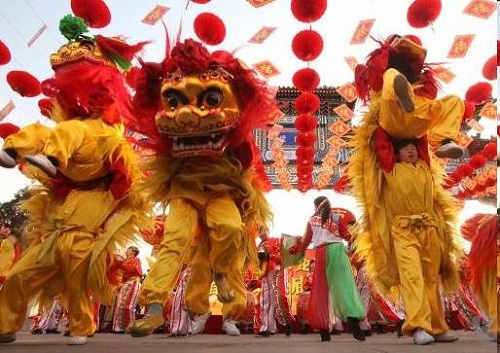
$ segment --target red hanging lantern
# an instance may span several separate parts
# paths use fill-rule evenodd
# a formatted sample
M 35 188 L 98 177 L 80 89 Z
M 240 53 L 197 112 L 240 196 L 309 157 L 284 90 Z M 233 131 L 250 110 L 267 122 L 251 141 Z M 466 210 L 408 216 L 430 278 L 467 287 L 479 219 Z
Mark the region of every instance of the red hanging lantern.
M 497 143 L 495 140 L 494 142 L 490 142 L 487 144 L 486 144 L 481 153 L 481 154 L 489 160 L 494 160 L 497 156 Z
M 313 147 L 303 147 L 299 146 L 296 151 L 296 155 L 297 159 L 299 159 L 303 161 L 306 160 L 311 160 L 313 159 L 315 155 L 315 151 Z
M 477 105 L 482 103 L 492 98 L 492 87 L 490 83 L 486 82 L 478 82 L 468 88 L 465 95 L 465 99 L 468 101 L 473 102 Z
M 303 92 L 308 92 L 312 91 L 317 88 L 320 82 L 320 77 L 318 73 L 314 69 L 308 68 L 304 68 L 295 72 L 292 79 L 293 85 L 298 89 Z
M 309 132 L 314 130 L 317 126 L 317 121 L 315 117 L 314 117 L 310 114 L 302 114 L 295 119 L 295 126 L 298 131 L 303 132 Z
M 312 131 L 306 131 L 304 132 L 300 132 L 296 137 L 296 142 L 298 146 L 304 147 L 308 147 L 313 146 L 316 140 L 316 134 Z
M 41 93 L 41 85 L 39 81 L 34 76 L 29 73 L 25 71 L 19 71 L 15 70 L 9 72 L 6 77 L 9 85 L 12 89 L 24 97 L 35 97 Z
M 469 165 L 475 169 L 478 169 L 483 167 L 486 165 L 487 161 L 486 157 L 482 155 L 478 154 L 476 154 L 471 157 L 469 161 Z
M 410 25 L 415 28 L 422 28 L 426 27 L 431 24 L 436 20 L 440 13 L 442 8 L 441 0 L 415 0 L 408 8 L 407 16 L 407 20 Z
M 48 97 L 53 97 L 57 94 L 58 90 L 56 86 L 55 85 L 56 80 L 52 78 L 50 78 L 41 82 L 41 86 L 42 94 L 43 94 Z
M 490 80 L 496 80 L 497 78 L 497 55 L 493 55 L 495 56 L 490 57 L 485 63 L 482 70 L 482 73 L 485 79 Z
M 111 19 L 111 14 L 109 9 L 107 5 L 101 0 L 71 0 L 71 8 L 74 15 L 82 18 L 89 27 L 94 28 L 102 28 L 106 26 L 110 23 Z
M 11 60 L 11 54 L 9 49 L 6 44 L 2 41 L 0 39 L 0 65 L 4 65 L 10 62 Z
M 190 0 L 191 2 L 199 4 L 205 4 L 211 1 L 212 0 Z
M 316 94 L 309 92 L 303 92 L 296 98 L 294 102 L 296 111 L 300 114 L 312 113 L 316 112 L 319 108 L 320 104 L 320 99 Z
M 322 17 L 326 10 L 327 6 L 327 0 L 291 0 L 291 9 L 292 13 L 296 19 L 302 22 L 309 23 L 313 22 L 317 20 Z
M 217 45 L 221 43 L 225 38 L 226 34 L 226 29 L 223 21 L 217 16 L 211 13 L 205 13 L 207 12 L 199 14 L 195 19 L 194 24 L 194 30 L 199 39 L 203 42 L 208 45 Z
M 317 58 L 321 53 L 323 49 L 323 41 L 321 35 L 317 32 L 313 30 L 303 30 L 295 35 L 292 42 L 292 50 L 296 56 L 298 58 L 304 61 L 311 61 Z

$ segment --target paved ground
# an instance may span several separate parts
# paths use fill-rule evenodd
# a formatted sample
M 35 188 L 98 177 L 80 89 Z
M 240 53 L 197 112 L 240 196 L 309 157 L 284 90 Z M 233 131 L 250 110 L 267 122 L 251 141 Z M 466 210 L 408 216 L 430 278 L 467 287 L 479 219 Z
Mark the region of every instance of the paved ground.
M 387 334 L 375 334 L 363 342 L 356 341 L 348 334 L 332 337 L 332 342 L 321 342 L 318 334 L 294 334 L 288 338 L 282 334 L 278 334 L 269 338 L 257 338 L 252 335 L 247 334 L 235 337 L 205 334 L 180 338 L 175 338 L 164 335 L 154 335 L 142 338 L 133 338 L 127 335 L 107 334 L 96 334 L 85 346 L 67 346 L 67 338 L 60 335 L 31 335 L 28 331 L 18 332 L 18 341 L 5 345 L 0 345 L 0 352 L 31 353 L 87 352 L 92 353 L 132 352 L 149 353 L 171 352 L 176 353 L 240 353 L 244 352 L 261 353 L 400 353 L 417 353 L 428 352 L 451 353 L 490 353 L 497 352 L 497 344 L 493 342 L 482 332 L 458 331 L 460 340 L 453 343 L 436 343 L 426 346 L 415 346 L 410 337 L 398 338 L 395 333 Z

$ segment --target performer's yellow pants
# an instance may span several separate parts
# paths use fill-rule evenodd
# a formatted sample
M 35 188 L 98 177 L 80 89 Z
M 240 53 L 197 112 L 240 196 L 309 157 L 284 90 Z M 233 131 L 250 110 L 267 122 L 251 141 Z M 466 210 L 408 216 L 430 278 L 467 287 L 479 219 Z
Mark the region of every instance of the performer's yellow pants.
M 198 246 L 191 264 L 191 272 L 187 282 L 185 298 L 186 305 L 190 315 L 194 316 L 210 312 L 209 296 L 213 274 L 209 265 L 210 261 L 210 246 L 208 239 L 204 239 Z M 235 261 L 229 271 L 225 273 L 228 282 L 235 292 L 234 300 L 229 303 L 224 303 L 222 309 L 223 319 L 240 319 L 246 311 L 247 299 L 243 278 L 243 266 L 245 262 L 245 256 L 240 256 Z
M 37 244 L 28 249 L 21 258 L 14 266 L 8 276 L 0 293 L 0 334 L 14 333 L 21 329 L 26 317 L 27 307 L 30 300 L 43 289 L 50 288 L 52 295 L 59 294 L 63 288 L 69 298 L 70 330 L 72 336 L 84 336 L 93 334 L 96 328 L 93 318 L 93 309 L 87 289 L 87 274 L 93 242 L 93 235 L 87 232 L 77 231 L 67 231 L 55 241 L 55 261 L 50 264 L 38 259 L 43 244 Z
M 419 138 L 427 135 L 429 143 L 434 147 L 438 147 L 444 140 L 451 140 L 457 143 L 464 110 L 464 105 L 463 101 L 460 97 L 452 95 L 448 95 L 441 98 L 432 100 L 423 96 L 419 96 L 413 93 L 413 86 L 410 95 L 414 102 L 415 110 L 408 113 L 403 110 L 395 93 L 393 83 L 396 76 L 400 74 L 397 70 L 391 68 L 384 73 L 381 97 L 379 122 L 380 126 L 386 130 L 388 134 L 396 138 L 406 139 L 409 138 Z
M 402 329 L 405 334 L 411 335 L 416 328 L 421 328 L 433 335 L 438 335 L 445 332 L 449 329 L 445 321 L 439 289 L 439 272 L 441 260 L 441 245 L 436 229 L 429 217 L 425 214 L 416 216 L 396 216 L 391 227 L 391 231 L 400 279 L 400 289 L 406 314 L 406 318 Z

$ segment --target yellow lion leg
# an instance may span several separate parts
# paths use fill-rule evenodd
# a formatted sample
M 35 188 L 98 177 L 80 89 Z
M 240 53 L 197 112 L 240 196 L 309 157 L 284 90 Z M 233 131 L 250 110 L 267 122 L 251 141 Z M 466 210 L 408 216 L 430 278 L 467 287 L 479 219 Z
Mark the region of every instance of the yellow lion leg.
M 230 286 L 224 274 L 218 273 L 217 272 L 214 276 L 214 281 L 216 285 L 218 294 L 218 298 L 221 303 L 227 303 L 232 302 L 235 296 L 235 292 L 234 289 Z

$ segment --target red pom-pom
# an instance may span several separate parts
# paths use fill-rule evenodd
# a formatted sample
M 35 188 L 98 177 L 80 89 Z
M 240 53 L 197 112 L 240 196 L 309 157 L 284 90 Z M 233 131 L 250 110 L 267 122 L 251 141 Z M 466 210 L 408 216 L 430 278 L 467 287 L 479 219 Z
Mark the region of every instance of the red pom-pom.
M 485 79 L 489 80 L 493 80 L 497 79 L 497 55 L 493 55 L 495 56 L 490 57 L 485 63 L 482 70 L 482 73 Z
M 440 0 L 415 0 L 408 8 L 407 16 L 407 20 L 410 25 L 415 28 L 422 28 L 427 26 L 431 24 L 436 20 L 439 15 L 441 11 L 442 5 Z
M 477 105 L 482 103 L 492 98 L 492 87 L 490 83 L 486 82 L 479 82 L 469 87 L 467 91 L 466 90 L 465 99 L 468 101 L 473 102 Z
M 320 82 L 320 77 L 318 73 L 314 69 L 308 68 L 304 68 L 295 72 L 293 76 L 292 81 L 295 87 L 299 90 L 303 92 L 308 92 L 313 90 L 317 88 Z
M 470 175 L 474 172 L 474 168 L 468 164 L 462 164 L 458 166 L 458 168 L 454 172 L 462 178 Z
M 0 136 L 3 140 L 12 134 L 13 134 L 19 131 L 20 129 L 19 127 L 13 124 L 9 123 L 0 123 Z
M 29 73 L 25 71 L 15 71 L 10 71 L 7 75 L 7 81 L 11 88 L 22 96 L 25 97 L 35 97 L 41 93 L 41 85 L 39 81 L 33 76 Z
M 471 119 L 474 115 L 475 109 L 476 109 L 476 105 L 474 102 L 464 101 L 464 106 L 463 121 L 465 121 L 465 122 Z
M 490 142 L 486 144 L 481 153 L 481 154 L 489 160 L 494 160 L 497 156 L 497 143 L 495 140 L 494 142 Z
M 313 147 L 301 147 L 299 146 L 296 151 L 296 155 L 297 159 L 302 160 L 311 160 L 313 159 L 315 155 L 315 151 Z
M 44 98 L 38 101 L 38 106 L 41 114 L 46 117 L 51 118 L 51 114 L 53 107 L 53 103 L 51 99 L 47 98 Z
M 203 42 L 208 45 L 217 45 L 221 43 L 225 38 L 226 34 L 226 29 L 223 21 L 217 16 L 211 13 L 205 13 L 198 14 L 194 22 L 194 30 L 199 39 Z
M 294 102 L 296 111 L 300 114 L 310 113 L 314 113 L 318 110 L 320 105 L 320 101 L 319 97 L 315 94 L 310 92 L 303 92 L 296 98 Z
M 314 117 L 310 114 L 305 114 L 298 116 L 295 120 L 295 126 L 298 131 L 303 132 L 309 132 L 314 130 L 317 126 L 317 121 L 315 117 Z
M 50 78 L 41 82 L 41 89 L 43 94 L 48 97 L 54 97 L 58 92 L 58 88 L 55 86 L 56 80 L 52 78 Z
M 71 0 L 71 8 L 74 14 L 75 15 L 82 18 L 89 27 L 94 28 L 102 28 L 106 26 L 110 23 L 111 19 L 111 14 L 109 9 L 107 5 L 101 0 Z
M 469 165 L 475 169 L 481 168 L 485 166 L 487 161 L 486 157 L 482 155 L 476 154 L 471 157 L 469 161 Z
M 303 30 L 295 35 L 292 42 L 292 50 L 296 56 L 298 58 L 304 61 L 311 61 L 317 58 L 321 53 L 323 49 L 323 40 L 320 34 L 313 30 Z
M 297 135 L 296 140 L 297 145 L 303 147 L 309 147 L 313 146 L 316 140 L 316 134 L 312 131 L 307 131 L 305 132 L 301 132 Z
M 327 6 L 327 0 L 291 0 L 291 9 L 293 14 L 296 19 L 302 22 L 309 23 L 313 22 L 317 20 L 322 17 L 326 10 Z
M 6 44 L 2 41 L 0 39 L 0 65 L 4 65 L 10 62 L 11 60 L 11 54 L 9 49 Z

